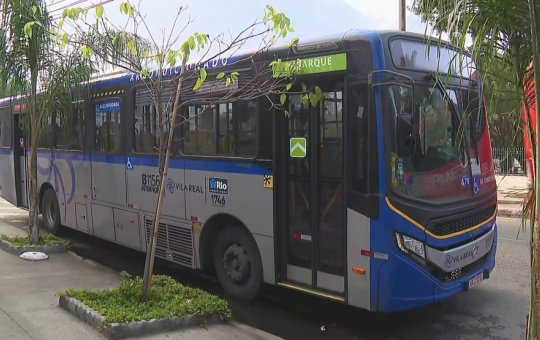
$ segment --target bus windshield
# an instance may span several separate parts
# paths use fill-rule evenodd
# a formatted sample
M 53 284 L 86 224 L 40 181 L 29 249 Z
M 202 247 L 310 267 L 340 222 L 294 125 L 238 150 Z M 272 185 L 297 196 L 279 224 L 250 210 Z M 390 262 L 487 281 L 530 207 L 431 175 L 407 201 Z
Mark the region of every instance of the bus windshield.
M 478 100 L 474 101 L 473 91 L 445 87 L 436 83 L 415 86 L 414 91 L 409 87 L 398 85 L 390 85 L 386 87 L 386 113 L 391 122 L 391 133 L 394 137 L 390 150 L 391 176 L 390 180 L 393 191 L 402 196 L 434 202 L 447 202 L 465 199 L 480 194 L 481 171 L 480 160 L 490 156 L 481 154 L 477 145 L 478 137 L 476 132 L 480 130 L 484 121 L 478 119 L 479 113 Z M 474 105 L 477 110 L 472 110 Z

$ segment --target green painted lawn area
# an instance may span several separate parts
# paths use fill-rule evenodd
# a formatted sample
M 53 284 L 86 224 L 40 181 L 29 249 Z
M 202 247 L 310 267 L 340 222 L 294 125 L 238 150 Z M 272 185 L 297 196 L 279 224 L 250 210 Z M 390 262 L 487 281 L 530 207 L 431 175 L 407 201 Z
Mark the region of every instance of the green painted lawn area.
M 141 302 L 140 297 L 142 290 L 143 280 L 139 277 L 132 277 L 123 271 L 120 287 L 113 289 L 96 291 L 85 289 L 73 289 L 61 292 L 57 295 L 76 298 L 102 315 L 104 326 L 113 323 L 125 323 L 137 321 L 193 315 L 207 315 L 216 314 L 226 320 L 232 316 L 227 301 L 202 290 L 184 286 L 168 276 L 160 275 L 153 276 L 150 298 L 145 302 Z

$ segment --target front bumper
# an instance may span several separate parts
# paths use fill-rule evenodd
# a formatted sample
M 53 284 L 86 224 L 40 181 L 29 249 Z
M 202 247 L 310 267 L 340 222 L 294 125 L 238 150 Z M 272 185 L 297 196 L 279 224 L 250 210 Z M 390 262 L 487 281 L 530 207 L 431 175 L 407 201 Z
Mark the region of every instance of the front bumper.
M 481 259 L 461 268 L 458 277 L 454 279 L 447 276 L 442 277 L 434 272 L 430 272 L 428 268 L 419 264 L 406 255 L 397 251 L 385 264 L 380 267 L 378 278 L 378 298 L 375 306 L 372 305 L 372 310 L 390 312 L 416 308 L 442 300 L 468 289 L 468 282 L 480 273 L 484 273 L 484 279 L 488 278 L 495 265 L 495 259 L 497 243 L 497 228 L 494 224 L 492 242 L 489 250 Z

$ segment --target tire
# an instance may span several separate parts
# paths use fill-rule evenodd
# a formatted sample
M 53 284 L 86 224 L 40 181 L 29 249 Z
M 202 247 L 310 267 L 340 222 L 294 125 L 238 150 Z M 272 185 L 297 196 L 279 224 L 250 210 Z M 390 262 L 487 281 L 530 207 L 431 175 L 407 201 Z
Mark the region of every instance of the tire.
M 217 276 L 221 285 L 226 293 L 233 297 L 245 300 L 252 300 L 257 296 L 262 282 L 262 266 L 260 254 L 257 245 L 251 236 L 238 227 L 227 227 L 220 232 L 217 239 L 214 254 L 214 264 Z
M 43 229 L 47 232 L 53 234 L 57 234 L 61 226 L 59 206 L 58 200 L 56 194 L 51 188 L 45 190 L 42 197 L 41 202 L 41 208 L 43 220 Z

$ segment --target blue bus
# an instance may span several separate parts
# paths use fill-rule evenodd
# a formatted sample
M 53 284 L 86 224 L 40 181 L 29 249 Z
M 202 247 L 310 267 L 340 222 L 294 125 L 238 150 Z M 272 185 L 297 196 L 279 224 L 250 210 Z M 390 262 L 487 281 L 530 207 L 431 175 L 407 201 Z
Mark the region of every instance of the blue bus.
M 257 295 L 262 283 L 280 286 L 372 311 L 392 312 L 427 305 L 472 288 L 487 278 L 494 267 L 497 240 L 496 217 L 496 193 L 489 134 L 479 78 L 472 60 L 447 43 L 434 43 L 422 35 L 400 32 L 353 31 L 249 56 L 231 57 L 189 67 L 205 67 L 211 80 L 220 72 L 239 71 L 238 81 L 229 88 L 209 80 L 199 91 L 192 91 L 195 78 L 186 78 L 179 115 L 157 245 L 157 256 L 186 267 L 216 274 L 227 295 L 249 299 Z M 87 96 L 74 98 L 71 112 L 52 111 L 38 150 L 38 180 L 44 227 L 53 233 L 63 226 L 145 252 L 160 181 L 157 171 L 160 130 L 159 118 L 147 87 L 137 74 L 119 74 L 90 82 Z M 27 155 L 24 123 L 27 107 L 22 98 L 6 98 L 0 101 L 0 195 L 17 206 L 27 206 Z M 257 71 L 278 59 L 298 63 L 295 91 L 319 86 L 324 96 L 316 106 L 304 105 L 301 95 L 291 94 L 282 108 L 274 106 L 266 96 L 246 99 L 240 95 L 245 84 L 252 82 Z M 174 89 L 166 88 L 161 99 L 170 115 Z M 169 78 L 179 73 L 178 67 L 164 71 Z

